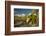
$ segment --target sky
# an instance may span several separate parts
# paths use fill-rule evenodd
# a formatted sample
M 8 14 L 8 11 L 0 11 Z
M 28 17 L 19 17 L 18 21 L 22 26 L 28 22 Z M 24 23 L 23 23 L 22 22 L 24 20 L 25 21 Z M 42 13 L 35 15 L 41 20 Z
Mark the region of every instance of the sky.
M 14 14 L 27 14 L 32 12 L 32 9 L 26 9 L 14 8 Z M 34 10 L 36 10 L 35 8 Z

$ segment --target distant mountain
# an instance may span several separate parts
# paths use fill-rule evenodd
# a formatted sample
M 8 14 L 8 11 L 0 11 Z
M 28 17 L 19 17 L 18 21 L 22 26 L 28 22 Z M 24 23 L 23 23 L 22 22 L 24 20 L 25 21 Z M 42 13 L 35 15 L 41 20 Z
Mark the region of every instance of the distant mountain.
M 13 16 L 20 16 L 18 17 L 24 16 L 28 16 L 33 15 L 31 14 L 33 13 L 30 13 L 26 14 L 16 14 Z M 36 13 L 33 14 L 34 15 L 36 15 Z
M 28 16 L 32 14 L 33 13 L 30 13 L 26 15 L 28 15 Z
M 16 14 L 13 16 L 25 16 L 25 14 Z

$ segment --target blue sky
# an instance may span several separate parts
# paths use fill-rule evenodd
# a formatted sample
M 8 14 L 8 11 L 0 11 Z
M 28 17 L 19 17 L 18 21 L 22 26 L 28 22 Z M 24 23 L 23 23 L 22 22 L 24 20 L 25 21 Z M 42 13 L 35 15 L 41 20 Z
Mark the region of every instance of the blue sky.
M 26 9 L 14 8 L 14 14 L 27 14 L 32 12 L 32 9 Z M 36 10 L 35 8 L 34 10 Z

